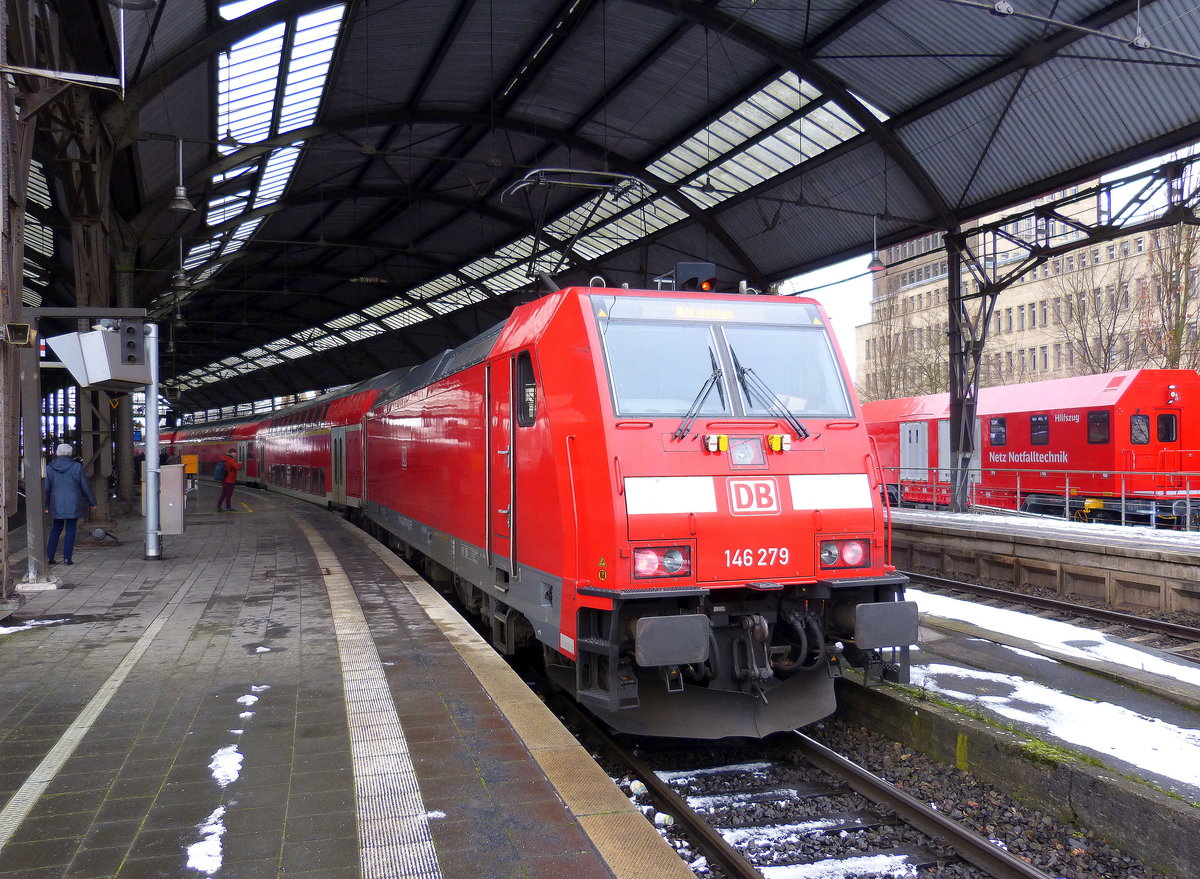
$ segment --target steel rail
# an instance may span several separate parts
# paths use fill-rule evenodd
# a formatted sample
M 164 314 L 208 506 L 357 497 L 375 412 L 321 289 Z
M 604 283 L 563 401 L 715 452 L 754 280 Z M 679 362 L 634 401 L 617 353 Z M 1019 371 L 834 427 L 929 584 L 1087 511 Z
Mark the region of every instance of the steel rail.
M 965 861 L 986 872 L 995 879 L 1054 879 L 1050 875 L 1035 868 L 986 840 L 977 833 L 959 824 L 796 730 L 802 754 L 812 765 L 834 776 L 871 801 L 889 808 L 912 827 L 932 837 L 941 838 Z M 571 714 L 612 756 L 645 784 L 652 799 L 662 811 L 670 813 L 701 853 L 720 866 L 728 875 L 737 879 L 761 879 L 762 874 L 713 827 L 691 809 L 683 798 L 657 776 L 653 770 L 612 737 L 607 731 L 569 700 L 558 698 L 556 706 Z
M 966 861 L 997 879 L 1053 879 L 1050 875 L 1034 867 L 988 841 L 984 837 L 935 810 L 805 735 L 797 730 L 801 753 L 812 765 L 841 779 L 859 794 L 876 803 L 892 810 L 909 825 L 932 837 L 943 839 Z
M 571 715 L 573 721 L 586 728 L 590 735 L 609 752 L 612 758 L 626 767 L 645 784 L 652 799 L 662 811 L 671 814 L 699 851 L 718 865 L 725 874 L 736 879 L 762 879 L 762 874 L 738 851 L 725 840 L 716 829 L 701 818 L 678 793 L 658 777 L 652 769 L 612 737 L 609 733 L 569 699 L 557 698 L 555 708 Z
M 905 572 L 912 582 L 923 581 L 945 587 L 986 597 L 1057 611 L 1075 616 L 1090 617 L 1103 621 L 1127 626 L 1188 641 L 1200 642 L 1200 629 L 1111 610 L 991 587 L 924 574 Z

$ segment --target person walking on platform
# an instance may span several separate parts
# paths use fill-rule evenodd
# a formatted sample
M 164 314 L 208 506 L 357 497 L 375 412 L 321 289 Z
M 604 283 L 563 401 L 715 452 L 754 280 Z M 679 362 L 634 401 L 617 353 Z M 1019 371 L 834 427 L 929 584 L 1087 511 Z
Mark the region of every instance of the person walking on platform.
M 222 484 L 221 493 L 217 502 L 217 512 L 224 511 L 232 512 L 232 499 L 238 471 L 240 467 L 236 454 L 236 449 L 231 447 L 214 469 L 214 474 Z
M 76 536 L 77 519 L 85 515 L 86 511 L 82 502 L 86 501 L 91 510 L 95 510 L 97 503 L 93 490 L 81 464 L 71 458 L 72 446 L 67 443 L 57 445 L 55 458 L 46 468 L 46 511 L 53 519 L 47 546 L 48 564 L 57 564 L 55 556 L 60 536 L 63 536 L 63 560 L 66 565 L 73 565 L 72 555 Z

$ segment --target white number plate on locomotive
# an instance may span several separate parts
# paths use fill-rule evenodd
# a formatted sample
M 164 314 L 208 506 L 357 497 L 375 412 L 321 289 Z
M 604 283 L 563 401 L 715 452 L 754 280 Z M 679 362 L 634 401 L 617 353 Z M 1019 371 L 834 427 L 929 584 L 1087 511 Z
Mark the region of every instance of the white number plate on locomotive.
M 779 564 L 786 565 L 789 561 L 789 551 L 787 547 L 762 547 L 758 548 L 724 549 L 725 563 L 727 567 L 765 567 Z

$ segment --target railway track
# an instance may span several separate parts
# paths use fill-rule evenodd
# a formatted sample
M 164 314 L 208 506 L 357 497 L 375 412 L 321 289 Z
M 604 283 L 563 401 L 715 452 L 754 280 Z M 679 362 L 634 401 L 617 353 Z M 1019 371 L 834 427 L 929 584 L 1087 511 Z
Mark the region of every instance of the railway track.
M 915 586 L 928 585 L 941 592 L 958 592 L 1024 609 L 1033 608 L 1059 616 L 1065 620 L 1090 620 L 1102 624 L 1098 630 L 1163 650 L 1184 659 L 1200 663 L 1200 628 L 1121 612 L 1099 607 L 1056 599 L 920 573 L 905 572 Z
M 800 733 L 783 734 L 757 749 L 762 758 L 724 763 L 707 748 L 694 754 L 673 744 L 659 753 L 637 756 L 568 701 L 558 706 L 620 772 L 632 778 L 630 793 L 650 819 L 691 843 L 683 847 L 698 875 L 739 879 L 803 879 L 810 877 L 909 877 L 936 867 L 939 876 L 968 879 L 1048 879 L 1048 875 L 971 830 Z

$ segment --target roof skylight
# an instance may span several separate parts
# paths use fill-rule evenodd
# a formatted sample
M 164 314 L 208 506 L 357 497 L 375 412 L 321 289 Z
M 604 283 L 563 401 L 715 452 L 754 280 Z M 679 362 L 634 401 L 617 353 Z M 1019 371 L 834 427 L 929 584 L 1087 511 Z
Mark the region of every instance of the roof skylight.
M 863 129 L 844 109 L 826 98 L 816 87 L 790 70 L 659 157 L 648 169 L 650 174 L 683 190 L 686 198 L 705 210 L 753 188 L 862 133 Z M 633 205 L 610 200 L 578 206 L 545 226 L 546 235 L 534 253 L 535 239 L 527 235 L 488 255 L 408 291 L 407 298 L 391 297 L 357 312 L 326 322 L 325 328 L 352 342 L 413 324 L 486 300 L 491 292 L 506 292 L 528 282 L 530 265 L 566 262 L 563 243 L 574 240 L 570 252 L 591 261 L 686 219 L 690 214 L 675 198 L 655 192 Z M 315 69 L 327 70 L 341 16 L 341 6 L 300 18 L 287 73 L 283 117 L 296 128 L 310 123 L 320 98 L 313 99 Z M 260 180 L 254 208 L 279 198 L 293 166 L 283 154 L 291 147 L 273 151 Z M 286 357 L 296 357 L 297 339 L 291 338 L 264 347 L 287 346 Z M 266 359 L 252 350 L 245 355 L 267 367 Z M 879 120 L 887 115 L 863 102 Z M 311 27 L 310 35 L 301 40 L 300 32 Z M 413 305 L 410 300 L 423 301 L 424 307 Z M 321 346 L 307 345 L 310 352 Z
M 229 156 L 243 147 L 313 124 L 324 93 L 330 65 L 345 15 L 345 5 L 339 2 L 288 21 L 279 21 L 236 43 L 217 56 L 217 152 Z M 214 186 L 236 179 L 248 188 L 212 197 L 205 208 L 209 226 L 227 226 L 250 209 L 259 209 L 278 202 L 286 190 L 300 155 L 299 144 L 281 147 L 212 178 Z M 186 270 L 193 272 L 192 283 L 206 281 L 224 266 L 213 259 L 226 258 L 239 251 L 259 227 L 261 217 L 228 227 L 189 250 L 183 264 Z M 273 0 L 242 0 L 219 7 L 221 16 L 229 21 L 268 5 Z

